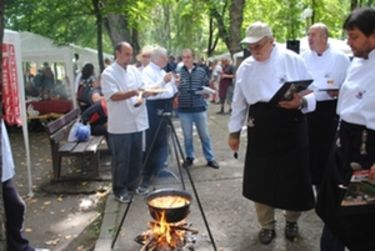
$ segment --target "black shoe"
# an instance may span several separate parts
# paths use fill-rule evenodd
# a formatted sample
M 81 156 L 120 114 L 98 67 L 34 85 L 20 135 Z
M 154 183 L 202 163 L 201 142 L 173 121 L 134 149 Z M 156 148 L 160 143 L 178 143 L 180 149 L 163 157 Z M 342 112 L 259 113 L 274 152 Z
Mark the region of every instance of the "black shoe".
M 224 115 L 224 111 L 223 110 L 219 110 L 221 111 L 216 112 L 216 114 L 223 115 Z
M 219 163 L 218 165 L 217 161 L 213 160 L 212 161 L 208 161 L 207 166 L 215 169 L 219 169 Z
M 266 245 L 270 244 L 275 237 L 275 230 L 273 229 L 263 229 L 259 232 L 258 237 L 261 243 Z
M 187 157 L 185 161 L 186 168 L 187 167 L 189 167 L 193 165 L 193 163 L 194 159 L 190 157 Z
M 288 240 L 293 241 L 297 237 L 298 233 L 298 227 L 297 222 L 288 222 L 287 220 L 285 228 L 285 236 Z

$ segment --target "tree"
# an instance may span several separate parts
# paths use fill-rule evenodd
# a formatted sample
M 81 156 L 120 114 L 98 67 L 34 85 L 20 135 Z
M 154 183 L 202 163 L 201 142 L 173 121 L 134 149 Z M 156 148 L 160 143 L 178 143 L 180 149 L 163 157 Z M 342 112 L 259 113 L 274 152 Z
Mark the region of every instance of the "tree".
M 243 0 L 231 0 L 229 8 L 229 23 L 228 28 L 226 28 L 224 15 L 219 13 L 218 9 L 212 1 L 210 3 L 210 13 L 216 20 L 220 36 L 223 41 L 226 45 L 231 55 L 240 50 L 241 49 L 240 45 L 241 37 L 241 30 L 243 19 L 243 12 L 245 1 Z M 224 9 L 228 3 L 228 0 L 225 0 Z

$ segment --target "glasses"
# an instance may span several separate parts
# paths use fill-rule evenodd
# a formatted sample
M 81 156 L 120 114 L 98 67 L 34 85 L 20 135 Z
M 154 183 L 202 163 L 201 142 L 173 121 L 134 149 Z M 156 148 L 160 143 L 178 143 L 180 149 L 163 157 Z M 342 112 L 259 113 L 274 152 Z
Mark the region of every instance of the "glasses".
M 269 41 L 269 40 L 267 37 L 262 43 L 262 41 L 252 45 L 248 45 L 248 49 L 251 51 L 258 51 L 262 49 L 264 48 L 262 47 L 266 47 L 265 46 Z
M 150 55 L 145 54 L 141 56 L 143 57 L 141 58 L 150 58 Z

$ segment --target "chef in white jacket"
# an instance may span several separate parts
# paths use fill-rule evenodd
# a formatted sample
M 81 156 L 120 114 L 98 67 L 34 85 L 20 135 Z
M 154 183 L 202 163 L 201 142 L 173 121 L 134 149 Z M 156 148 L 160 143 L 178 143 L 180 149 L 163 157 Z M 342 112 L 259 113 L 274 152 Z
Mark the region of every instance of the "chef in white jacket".
M 274 208 L 286 209 L 285 218 L 286 216 L 285 236 L 292 241 L 298 234 L 298 228 L 297 221 L 302 211 L 314 208 L 314 201 L 308 164 L 308 146 L 307 125 L 304 113 L 314 110 L 316 103 L 313 92 L 304 96 L 295 92 L 291 101 L 282 101 L 276 104 L 268 102 L 286 81 L 303 80 L 312 78 L 302 58 L 298 55 L 275 44 L 271 28 L 266 23 L 256 22 L 248 27 L 246 38 L 241 42 L 247 45 L 252 55 L 242 62 L 237 72 L 232 107 L 232 112 L 229 124 L 229 135 L 228 144 L 233 151 L 238 151 L 240 140 L 240 131 L 247 117 L 247 127 L 248 141 L 245 164 L 243 184 L 243 195 L 254 202 L 259 222 L 262 228 L 258 236 L 261 243 L 268 244 L 275 238 L 275 223 Z

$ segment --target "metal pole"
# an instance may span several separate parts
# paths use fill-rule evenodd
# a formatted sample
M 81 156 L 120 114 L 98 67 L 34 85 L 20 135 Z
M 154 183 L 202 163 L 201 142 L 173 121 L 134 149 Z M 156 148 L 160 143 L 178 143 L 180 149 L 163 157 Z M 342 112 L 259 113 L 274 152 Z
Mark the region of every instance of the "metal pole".
M 116 242 L 119 234 L 121 230 L 126 217 L 132 203 L 133 199 L 133 196 L 135 195 L 131 195 L 131 197 L 130 201 L 127 205 L 122 218 L 119 225 L 114 238 L 111 245 L 111 249 L 113 249 Z
M 210 239 L 212 244 L 213 248 L 214 251 L 217 251 L 217 247 L 212 234 L 206 217 L 202 206 L 192 177 L 189 169 L 185 163 L 183 166 L 187 174 L 193 190 L 195 197 L 197 201 L 198 205 L 200 211 Z M 170 119 L 168 118 L 169 119 L 168 121 L 172 129 L 172 134 L 174 135 L 176 142 L 175 142 L 177 145 L 180 153 L 183 159 L 184 160 L 185 160 L 182 149 L 181 145 L 178 139 L 177 134 L 173 125 Z

